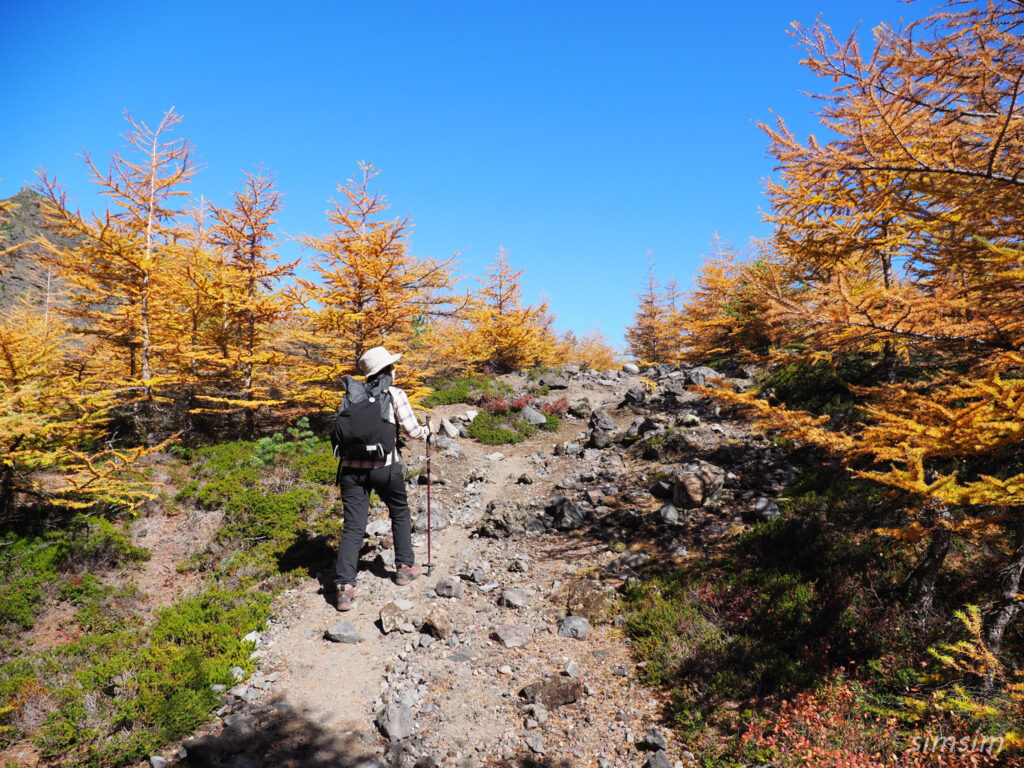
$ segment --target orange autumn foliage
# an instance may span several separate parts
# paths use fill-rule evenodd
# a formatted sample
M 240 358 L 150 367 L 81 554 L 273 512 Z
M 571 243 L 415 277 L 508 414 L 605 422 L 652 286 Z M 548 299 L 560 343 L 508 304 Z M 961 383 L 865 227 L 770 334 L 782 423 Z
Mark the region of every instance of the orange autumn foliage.
M 1017 3 L 968 4 L 951 1 L 946 8 L 904 28 L 876 27 L 874 50 L 864 55 L 855 35 L 840 41 L 826 25 L 794 29 L 812 71 L 836 85 L 821 97 L 821 121 L 836 137 L 828 142 L 798 140 L 781 119 L 767 130 L 780 175 L 768 185 L 775 232 L 758 263 L 743 270 L 742 279 L 764 297 L 769 322 L 780 331 L 776 361 L 839 361 L 854 356 L 874 363 L 871 380 L 853 391 L 865 405 L 860 418 L 838 423 L 741 394 L 722 392 L 717 396 L 753 408 L 767 428 L 832 451 L 858 473 L 902 492 L 908 502 L 909 526 L 884 532 L 908 542 L 950 533 L 1003 555 L 985 613 L 983 636 L 989 651 L 998 653 L 1003 632 L 1022 610 L 1021 581 L 1024 566 L 1024 475 L 1013 461 L 1024 430 L 1024 267 L 1024 102 L 1024 39 L 1018 34 L 1024 11 Z
M 566 362 L 578 365 L 582 368 L 598 371 L 616 369 L 620 363 L 620 355 L 608 342 L 603 333 L 597 329 L 591 329 L 578 338 L 570 332 L 566 336 L 566 342 L 568 346 Z
M 292 304 L 281 291 L 282 281 L 292 276 L 295 262 L 281 263 L 274 248 L 275 236 L 271 228 L 282 202 L 270 176 L 261 170 L 257 174 L 246 173 L 244 190 L 235 193 L 231 208 L 212 206 L 210 229 L 197 231 L 193 241 L 201 245 L 190 252 L 203 261 L 189 269 L 191 285 L 186 295 L 202 294 L 201 312 L 190 362 L 203 370 L 205 379 L 215 383 L 212 392 L 208 386 L 198 397 L 204 406 L 196 410 L 219 411 L 244 410 L 251 435 L 255 408 L 280 404 L 286 385 L 280 374 L 285 366 L 285 355 L 275 346 L 276 324 L 290 313 Z M 203 254 L 203 245 L 214 252 L 212 257 Z
M 894 717 L 874 714 L 860 702 L 863 692 L 856 683 L 839 674 L 816 690 L 800 693 L 792 700 L 782 701 L 778 710 L 750 724 L 741 736 L 741 747 L 758 762 L 770 761 L 775 766 L 797 768 L 812 766 L 816 768 L 887 768 L 894 765 L 924 768 L 935 766 L 1001 766 L 1007 755 L 999 755 L 1006 745 L 1003 739 L 981 739 L 973 733 L 964 741 L 948 739 L 943 720 L 928 720 L 918 731 L 918 736 L 909 738 Z
M 747 275 L 748 270 L 761 270 L 761 264 L 747 265 L 733 248 L 716 237 L 713 243 L 712 253 L 704 258 L 693 289 L 682 297 L 672 321 L 679 330 L 680 360 L 700 364 L 717 357 L 727 356 L 753 359 L 765 356 L 779 335 L 769 320 L 769 302 Z
M 464 305 L 452 322 L 442 325 L 438 331 L 439 358 L 451 369 L 484 370 L 501 373 L 527 368 L 558 365 L 564 362 L 568 353 L 566 343 L 558 337 L 553 328 L 554 319 L 546 302 L 524 305 L 521 282 L 522 270 L 513 270 L 508 260 L 508 252 L 502 247 L 495 258 L 486 269 L 478 290 L 468 295 Z
M 681 329 L 678 320 L 677 304 L 680 297 L 674 282 L 663 288 L 655 276 L 653 258 L 648 253 L 648 275 L 646 288 L 638 297 L 638 303 L 633 322 L 627 327 L 625 336 L 629 355 L 641 365 L 680 362 L 684 354 Z
M 175 220 L 180 211 L 173 204 L 186 193 L 184 186 L 197 172 L 187 140 L 165 138 L 182 119 L 170 109 L 154 130 L 127 115 L 130 128 L 126 136 L 130 157 L 115 151 L 106 174 L 98 168 L 87 153 L 85 158 L 94 181 L 113 205 L 100 214 L 85 215 L 69 206 L 66 196 L 55 180 L 42 175 L 42 187 L 48 201 L 45 209 L 50 225 L 66 236 L 81 239 L 81 246 L 62 248 L 51 246 L 50 264 L 72 288 L 66 312 L 76 332 L 99 339 L 119 365 L 112 373 L 132 386 L 141 400 L 160 399 L 159 388 L 166 380 L 167 359 L 175 348 L 168 319 L 174 310 L 167 284 L 176 235 Z
M 305 235 L 299 240 L 316 255 L 311 265 L 318 276 L 316 280 L 298 279 L 299 297 L 305 305 L 302 324 L 292 324 L 288 343 L 304 350 L 304 358 L 291 369 L 294 376 L 307 385 L 311 401 L 336 406 L 342 376 L 356 373 L 356 363 L 365 351 L 380 344 L 404 355 L 400 364 L 404 386 L 414 400 L 425 393 L 422 383 L 434 367 L 432 350 L 428 341 L 432 321 L 450 309 L 454 258 L 440 260 L 411 255 L 408 242 L 412 224 L 408 218 L 382 218 L 389 205 L 381 192 L 369 186 L 379 172 L 369 164 L 360 164 L 360 176 L 339 187 L 346 202 L 334 202 L 327 215 L 332 231 L 322 236 Z

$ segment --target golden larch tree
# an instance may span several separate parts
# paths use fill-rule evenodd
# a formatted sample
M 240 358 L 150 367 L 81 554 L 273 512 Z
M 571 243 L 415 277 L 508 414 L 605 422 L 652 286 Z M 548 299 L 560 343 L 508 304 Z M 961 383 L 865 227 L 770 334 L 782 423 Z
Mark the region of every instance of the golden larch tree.
M 170 367 L 166 358 L 175 350 L 171 319 L 178 309 L 168 282 L 175 251 L 177 200 L 188 193 L 185 186 L 196 172 L 190 144 L 184 139 L 167 139 L 167 135 L 182 120 L 171 108 L 154 130 L 128 115 L 129 130 L 125 136 L 130 156 L 114 152 L 107 173 L 101 172 L 88 153 L 85 159 L 92 177 L 110 203 L 102 213 L 88 215 L 71 207 L 56 180 L 42 174 L 41 190 L 46 198 L 45 212 L 50 225 L 65 236 L 76 238 L 79 245 L 72 247 L 50 246 L 49 262 L 71 289 L 64 310 L 75 333 L 100 339 L 119 366 L 108 373 L 119 382 L 123 382 L 132 399 L 150 404 L 168 399 L 159 391 Z
M 107 508 L 133 509 L 156 494 L 150 482 L 132 472 L 133 462 L 164 445 L 121 451 L 102 446 L 111 410 L 119 400 L 107 384 L 107 371 L 98 366 L 86 371 L 69 364 L 64 351 L 68 346 L 67 328 L 59 318 L 49 317 L 34 304 L 22 301 L 0 314 L 0 521 L 11 521 L 19 500 L 73 510 Z
M 505 248 L 500 248 L 494 260 L 485 269 L 485 277 L 478 278 L 479 288 L 470 295 L 456 322 L 441 329 L 439 345 L 442 349 L 442 357 L 453 367 L 469 370 L 486 370 L 501 373 L 532 367 L 555 365 L 565 360 L 567 346 L 557 335 L 553 327 L 554 318 L 546 301 L 525 305 L 521 282 L 522 270 L 513 270 Z
M 771 319 L 787 336 L 786 361 L 866 356 L 876 362 L 874 384 L 857 390 L 867 404 L 865 418 L 837 425 L 807 413 L 777 407 L 749 396 L 720 394 L 755 409 L 770 427 L 833 451 L 859 472 L 906 494 L 911 524 L 888 533 L 906 542 L 928 541 L 918 572 L 917 607 L 930 607 L 937 574 L 955 536 L 1003 556 L 981 617 L 980 635 L 991 653 L 998 654 L 1004 631 L 1020 613 L 1024 554 L 1024 474 L 1014 469 L 1024 425 L 1024 392 L 1021 388 L 1024 342 L 1024 248 L 1024 39 L 1020 34 L 1024 8 L 1019 3 L 951 4 L 906 28 L 876 27 L 874 49 L 864 56 L 855 35 L 838 41 L 824 24 L 795 31 L 812 70 L 836 85 L 822 100 L 821 119 L 837 138 L 825 143 L 798 140 L 781 120 L 768 131 L 781 176 L 769 186 L 776 229 L 760 271 L 747 268 L 743 276 L 769 300 Z M 906 378 L 900 377 L 897 362 L 909 368 Z
M 212 206 L 210 229 L 206 236 L 212 254 L 203 257 L 207 264 L 207 273 L 196 272 L 192 283 L 205 294 L 205 303 L 210 311 L 202 323 L 209 333 L 202 336 L 201 360 L 218 385 L 219 393 L 198 395 L 208 409 L 219 411 L 243 410 L 249 435 L 255 434 L 255 409 L 281 403 L 269 394 L 278 387 L 284 356 L 274 347 L 275 327 L 293 308 L 282 290 L 282 282 L 293 275 L 295 262 L 281 262 L 274 247 L 276 237 L 273 232 L 274 217 L 282 205 L 281 195 L 275 190 L 272 177 L 261 169 L 255 173 L 246 173 L 244 188 L 235 193 L 231 207 Z
M 678 361 L 682 353 L 679 327 L 673 305 L 678 296 L 676 290 L 663 288 L 655 276 L 653 257 L 648 252 L 648 273 L 646 289 L 638 296 L 638 305 L 634 315 L 633 323 L 627 326 L 625 338 L 630 356 L 640 364 L 674 363 Z
M 360 175 L 340 188 L 345 202 L 334 202 L 327 215 L 332 231 L 325 236 L 303 236 L 300 241 L 316 254 L 311 266 L 319 277 L 315 280 L 298 279 L 308 326 L 291 330 L 290 346 L 307 350 L 306 363 L 293 369 L 308 383 L 311 398 L 322 403 L 335 403 L 342 376 L 355 373 L 357 361 L 366 350 L 381 344 L 402 355 L 404 385 L 414 398 L 423 392 L 421 384 L 432 368 L 431 351 L 427 339 L 432 319 L 447 311 L 453 282 L 454 257 L 443 260 L 414 256 L 409 252 L 410 218 L 385 219 L 383 215 L 389 206 L 379 189 L 371 190 L 371 183 L 379 172 L 370 164 L 360 163 Z
M 588 369 L 599 371 L 617 368 L 620 363 L 620 354 L 609 344 L 601 329 L 591 329 L 578 338 L 571 333 L 566 336 L 569 347 L 567 361 Z
M 768 354 L 775 336 L 769 320 L 769 302 L 760 289 L 752 285 L 744 274 L 746 265 L 736 250 L 716 237 L 710 255 L 706 256 L 694 281 L 694 288 L 681 298 L 674 318 L 681 339 L 682 359 L 692 363 L 705 363 L 713 358 L 726 356 L 748 359 L 761 359 Z

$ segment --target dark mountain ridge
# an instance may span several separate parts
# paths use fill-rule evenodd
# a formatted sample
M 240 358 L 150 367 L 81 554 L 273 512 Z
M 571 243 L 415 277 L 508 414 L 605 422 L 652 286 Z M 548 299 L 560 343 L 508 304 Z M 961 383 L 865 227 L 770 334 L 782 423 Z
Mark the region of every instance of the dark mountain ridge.
M 0 202 L 0 207 L 9 202 L 12 206 L 0 214 L 0 311 L 6 310 L 22 299 L 37 303 L 44 303 L 49 295 L 52 302 L 62 292 L 63 284 L 58 275 L 42 259 L 45 249 L 39 238 L 44 238 L 58 245 L 71 245 L 74 241 L 57 233 L 47 226 L 42 208 L 44 197 L 30 187 L 24 187 L 16 195 Z

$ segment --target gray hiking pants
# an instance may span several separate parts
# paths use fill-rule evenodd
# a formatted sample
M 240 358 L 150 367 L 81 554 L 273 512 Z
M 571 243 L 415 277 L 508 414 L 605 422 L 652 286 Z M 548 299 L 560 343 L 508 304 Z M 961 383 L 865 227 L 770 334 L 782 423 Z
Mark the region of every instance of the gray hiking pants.
M 392 525 L 396 567 L 403 565 L 411 566 L 415 563 L 411 539 L 411 518 L 408 503 L 402 462 L 396 461 L 389 465 L 370 469 L 342 468 L 340 479 L 341 498 L 344 506 L 344 526 L 335 567 L 335 582 L 341 585 L 355 585 L 358 559 L 367 523 L 370 492 L 374 491 L 388 507 Z

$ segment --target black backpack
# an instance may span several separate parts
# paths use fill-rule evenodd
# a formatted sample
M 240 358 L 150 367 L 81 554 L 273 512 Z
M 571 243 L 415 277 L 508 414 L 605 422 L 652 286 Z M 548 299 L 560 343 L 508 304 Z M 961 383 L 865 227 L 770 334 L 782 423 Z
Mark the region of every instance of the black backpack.
M 346 393 L 330 431 L 330 435 L 335 457 L 342 459 L 367 460 L 383 460 L 395 450 L 398 432 L 397 417 L 393 423 L 387 418 L 394 405 L 389 390 L 392 378 L 388 375 L 383 375 L 368 385 L 352 377 L 345 377 L 344 382 Z

